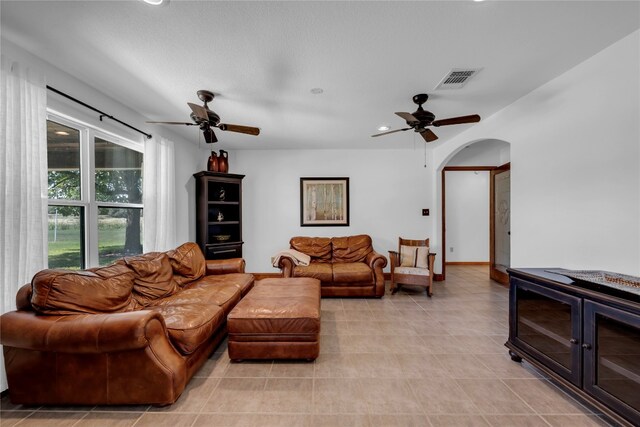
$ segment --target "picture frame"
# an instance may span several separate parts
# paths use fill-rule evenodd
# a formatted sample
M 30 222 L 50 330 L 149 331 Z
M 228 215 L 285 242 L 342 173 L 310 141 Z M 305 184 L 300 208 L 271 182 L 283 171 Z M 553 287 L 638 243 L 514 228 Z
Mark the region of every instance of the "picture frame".
M 349 226 L 349 177 L 300 177 L 300 226 Z

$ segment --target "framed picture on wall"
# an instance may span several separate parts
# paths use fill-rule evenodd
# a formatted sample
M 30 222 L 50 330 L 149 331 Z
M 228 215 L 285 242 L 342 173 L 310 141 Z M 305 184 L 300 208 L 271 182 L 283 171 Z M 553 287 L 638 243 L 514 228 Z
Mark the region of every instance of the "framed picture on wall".
M 304 177 L 300 179 L 300 208 L 301 226 L 349 226 L 349 177 L 332 178 Z

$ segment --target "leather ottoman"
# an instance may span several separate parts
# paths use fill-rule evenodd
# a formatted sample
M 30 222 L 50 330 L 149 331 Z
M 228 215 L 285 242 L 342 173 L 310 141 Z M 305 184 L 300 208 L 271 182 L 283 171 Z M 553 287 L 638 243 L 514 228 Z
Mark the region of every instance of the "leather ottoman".
M 321 289 L 319 280 L 311 278 L 271 278 L 257 281 L 252 289 L 231 311 L 227 318 L 229 358 L 233 361 L 239 361 L 245 359 L 304 359 L 313 360 L 319 356 L 320 322 L 320 305 Z

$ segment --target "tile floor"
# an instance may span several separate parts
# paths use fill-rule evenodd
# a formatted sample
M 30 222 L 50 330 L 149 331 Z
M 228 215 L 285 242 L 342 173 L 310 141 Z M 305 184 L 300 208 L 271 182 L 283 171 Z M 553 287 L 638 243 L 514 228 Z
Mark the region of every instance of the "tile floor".
M 388 293 L 381 299 L 322 299 L 321 355 L 314 363 L 274 362 L 230 364 L 223 344 L 191 381 L 180 399 L 173 405 L 163 408 L 144 406 L 122 407 L 25 407 L 12 405 L 6 397 L 1 400 L 0 426 L 171 426 L 497 426 L 607 426 L 605 421 L 558 389 L 525 363 L 521 365 L 511 361 L 504 345 L 508 332 L 507 289 L 489 280 L 487 268 L 449 266 L 446 282 L 436 282 L 433 297 L 429 299 L 423 290 L 406 287 L 393 296 Z

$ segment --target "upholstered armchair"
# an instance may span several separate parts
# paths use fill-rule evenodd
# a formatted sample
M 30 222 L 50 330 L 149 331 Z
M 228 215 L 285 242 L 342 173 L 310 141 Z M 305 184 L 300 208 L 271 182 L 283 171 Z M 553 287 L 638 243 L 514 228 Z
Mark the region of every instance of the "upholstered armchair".
M 389 251 L 391 266 L 391 291 L 393 295 L 399 289 L 402 284 L 420 286 L 426 287 L 428 296 L 432 297 L 433 268 L 436 254 L 429 251 L 429 239 L 419 240 L 415 240 L 399 238 L 399 244 L 398 251 Z

